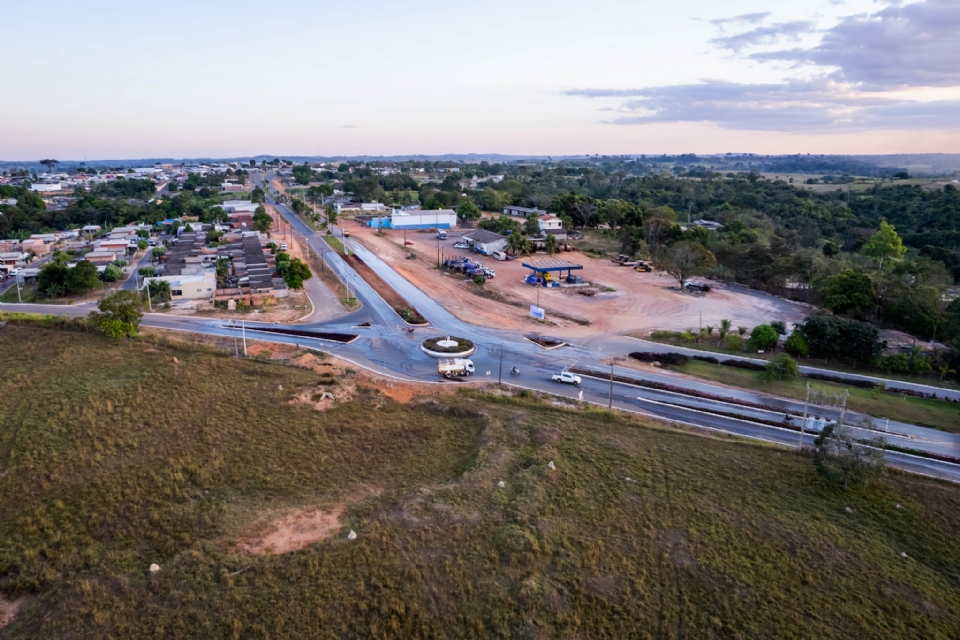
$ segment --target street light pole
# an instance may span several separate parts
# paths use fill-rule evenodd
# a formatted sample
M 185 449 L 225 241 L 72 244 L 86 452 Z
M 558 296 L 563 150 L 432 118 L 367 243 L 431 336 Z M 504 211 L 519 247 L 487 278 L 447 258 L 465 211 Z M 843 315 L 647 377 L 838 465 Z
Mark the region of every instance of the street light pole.
M 614 367 L 615 363 L 622 361 L 622 358 L 615 358 L 611 361 L 610 382 L 609 394 L 608 407 L 608 411 L 612 411 L 612 400 L 614 376 Z
M 498 386 L 502 386 L 502 375 L 503 353 L 503 344 L 501 344 L 499 363 Z

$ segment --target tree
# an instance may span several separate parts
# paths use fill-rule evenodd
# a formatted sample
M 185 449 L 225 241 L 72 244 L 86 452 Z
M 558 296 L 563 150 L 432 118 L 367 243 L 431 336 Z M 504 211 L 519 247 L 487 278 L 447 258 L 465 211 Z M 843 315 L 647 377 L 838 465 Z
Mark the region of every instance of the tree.
M 556 237 L 552 235 L 548 234 L 545 239 L 544 243 L 544 247 L 547 254 L 552 256 L 559 250 L 558 241 Z
M 52 173 L 54 169 L 59 163 L 59 161 L 54 159 L 42 159 L 39 163 L 47 167 L 48 173 Z
M 540 230 L 538 218 L 536 214 L 532 213 L 527 216 L 523 225 L 523 232 L 528 236 L 540 236 Z
M 784 377 L 793 378 L 797 378 L 800 374 L 797 362 L 786 353 L 782 353 L 765 365 L 765 377 L 769 380 L 780 380 Z
M 464 220 L 475 220 L 481 218 L 481 211 L 471 200 L 465 200 L 458 205 L 457 209 L 457 213 L 460 218 Z
M 822 297 L 824 306 L 835 313 L 851 313 L 858 316 L 868 309 L 872 308 L 876 293 L 873 280 L 868 274 L 847 269 L 840 273 L 815 280 L 814 287 Z
M 138 274 L 142 277 L 152 277 L 156 275 L 156 269 L 151 266 L 146 266 L 138 269 Z
M 72 269 L 68 269 L 65 280 L 65 285 L 68 292 L 75 294 L 83 294 L 93 290 L 100 286 L 99 274 L 96 266 L 91 262 L 87 260 L 80 260 Z
M 877 329 L 869 324 L 836 316 L 810 317 L 795 327 L 795 332 L 799 331 L 807 341 L 811 357 L 852 362 L 855 365 L 871 362 L 881 354 L 882 348 Z
M 766 350 L 775 347 L 778 341 L 779 335 L 774 328 L 766 324 L 761 324 L 752 329 L 749 340 L 749 345 L 752 349 L 759 350 Z
M 795 358 L 808 355 L 810 350 L 810 347 L 804 335 L 799 331 L 794 330 L 787 339 L 784 346 L 786 352 Z
M 167 251 L 166 247 L 159 246 L 155 247 L 151 250 L 152 261 L 159 261 L 160 257 L 162 257 Z
M 283 278 L 289 288 L 297 290 L 302 289 L 304 281 L 312 278 L 312 273 L 308 265 L 298 258 L 291 258 L 284 269 Z
M 486 278 L 482 275 L 477 274 L 479 275 L 474 276 L 473 281 L 476 285 L 477 285 L 482 289 L 486 281 Z
M 114 264 L 110 264 L 105 269 L 102 275 L 103 282 L 115 282 L 121 279 L 123 275 L 122 269 Z
M 850 486 L 864 484 L 885 472 L 885 459 L 883 453 L 885 442 L 881 437 L 864 443 L 859 443 L 854 439 L 850 430 L 841 425 L 831 423 L 824 427 L 814 442 L 816 449 L 814 456 L 814 463 L 818 471 L 826 477 L 841 484 L 845 490 Z
M 902 258 L 906 251 L 901 238 L 897 233 L 895 227 L 885 221 L 880 221 L 880 228 L 861 249 L 862 253 L 879 261 L 878 271 L 882 270 L 883 263 L 885 259 L 898 259 Z
M 531 250 L 531 245 L 528 239 L 523 234 L 514 232 L 507 239 L 507 250 L 514 255 L 525 254 L 529 254 Z
M 726 337 L 729 333 L 732 327 L 732 322 L 728 319 L 722 319 L 718 328 L 718 338 L 719 336 L 718 346 L 722 344 Z
M 137 292 L 121 290 L 101 298 L 98 304 L 99 312 L 92 312 L 89 317 L 92 324 L 108 337 L 119 339 L 123 337 L 136 335 L 143 316 L 143 299 Z
M 138 251 L 143 251 L 147 249 L 149 245 L 148 241 L 142 239 L 137 242 L 137 247 Z
M 268 233 L 273 224 L 273 219 L 266 211 L 264 207 L 261 205 L 256 208 L 253 218 L 254 228 L 261 233 Z
M 575 219 L 578 220 L 583 228 L 589 227 L 595 220 L 598 214 L 598 208 L 592 201 L 588 200 L 576 202 L 572 205 L 572 213 Z
M 787 331 L 785 321 L 772 321 L 768 324 L 780 335 L 786 335 Z
M 328 207 L 326 210 L 327 222 L 331 225 L 336 225 L 338 217 L 337 211 L 332 207 Z
M 667 234 L 674 226 L 672 221 L 659 217 L 644 218 L 643 226 L 645 237 L 652 253 L 657 253 L 664 242 Z
M 261 203 L 259 204 L 265 203 L 266 195 L 263 189 L 258 185 L 252 190 L 250 198 L 252 203 Z
M 148 289 L 151 303 L 169 300 L 171 297 L 171 290 L 170 283 L 165 280 L 154 279 L 149 281 L 147 288 Z
M 715 258 L 712 253 L 700 244 L 683 241 L 674 244 L 661 252 L 657 260 L 657 266 L 662 270 L 668 273 L 678 281 L 681 291 L 683 289 L 689 276 L 704 274 L 715 265 Z

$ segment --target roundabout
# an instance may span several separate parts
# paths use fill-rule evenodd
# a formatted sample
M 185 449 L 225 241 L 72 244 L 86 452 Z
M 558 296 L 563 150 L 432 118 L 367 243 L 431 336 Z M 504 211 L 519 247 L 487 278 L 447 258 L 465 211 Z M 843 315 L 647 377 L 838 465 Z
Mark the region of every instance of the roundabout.
M 472 355 L 476 350 L 474 343 L 467 339 L 454 336 L 443 336 L 427 339 L 421 345 L 421 350 L 428 355 L 435 358 L 462 358 Z

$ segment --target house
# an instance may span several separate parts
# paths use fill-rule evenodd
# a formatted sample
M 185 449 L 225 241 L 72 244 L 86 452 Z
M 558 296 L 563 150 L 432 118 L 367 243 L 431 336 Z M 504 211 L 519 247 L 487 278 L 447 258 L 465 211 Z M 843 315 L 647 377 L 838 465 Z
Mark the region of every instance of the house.
M 33 251 L 34 254 L 40 256 L 45 255 L 51 251 L 51 245 L 40 239 L 29 239 L 21 242 L 19 247 L 24 251 Z
M 507 237 L 491 231 L 485 230 L 475 230 L 463 235 L 462 240 L 482 254 L 486 255 L 490 255 L 495 251 L 500 251 L 504 250 L 507 244 Z
M 210 268 L 198 274 L 181 274 L 149 278 L 145 279 L 149 281 L 156 280 L 165 281 L 169 283 L 171 291 L 171 300 L 194 299 L 213 299 L 216 291 L 216 272 Z
M 530 208 L 515 206 L 504 206 L 503 215 L 525 218 L 531 214 L 538 216 L 546 214 L 547 211 L 536 208 Z
M 0 252 L 0 267 L 11 267 L 22 266 L 25 262 L 28 256 L 25 252 L 14 251 L 12 252 Z
M 226 181 L 222 183 L 220 190 L 222 192 L 239 192 L 244 190 L 244 186 L 236 182 Z
M 538 225 L 541 232 L 548 230 L 562 229 L 562 220 L 557 216 L 553 214 L 544 214 L 539 216 L 538 217 Z
M 50 234 L 32 234 L 29 239 L 32 240 L 38 240 L 46 244 L 51 244 L 57 242 L 57 235 L 52 233 Z
M 85 259 L 96 265 L 106 265 L 112 263 L 118 258 L 118 254 L 115 251 L 103 250 L 98 249 L 90 252 L 83 256 Z M 119 257 L 123 257 L 124 253 L 120 252 Z
M 81 228 L 81 232 L 85 234 L 95 234 L 101 232 L 101 227 L 98 225 L 87 225 Z

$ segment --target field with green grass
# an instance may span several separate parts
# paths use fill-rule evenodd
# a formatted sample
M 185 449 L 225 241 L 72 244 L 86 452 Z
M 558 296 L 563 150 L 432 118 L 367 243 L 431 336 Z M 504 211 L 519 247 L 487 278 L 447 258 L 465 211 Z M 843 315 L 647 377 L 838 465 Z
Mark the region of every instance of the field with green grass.
M 313 371 L 136 341 L 111 342 L 90 335 L 8 325 L 0 330 L 0 560 L 0 592 L 22 601 L 19 612 L 0 638 L 491 638 L 952 638 L 960 633 L 960 487 L 894 473 L 868 488 L 845 492 L 816 475 L 808 458 L 785 450 L 645 423 L 633 417 L 555 407 L 548 400 L 468 391 L 398 404 L 371 387 L 324 411 L 290 400 L 303 389 L 341 388 L 354 382 Z M 334 536 L 287 554 L 247 555 L 235 543 L 249 528 L 271 514 L 326 505 L 346 507 Z
M 898 395 L 814 380 L 809 380 L 812 388 L 831 394 L 843 395 L 845 389 L 849 390 L 848 409 L 880 419 L 887 418 L 935 428 L 960 434 L 960 404 L 939 400 Z M 778 381 L 764 380 L 764 372 L 740 369 L 693 360 L 689 360 L 686 364 L 670 368 L 687 374 L 741 388 L 757 390 L 774 395 L 801 400 L 805 397 L 807 380 L 802 378 L 783 379 Z

